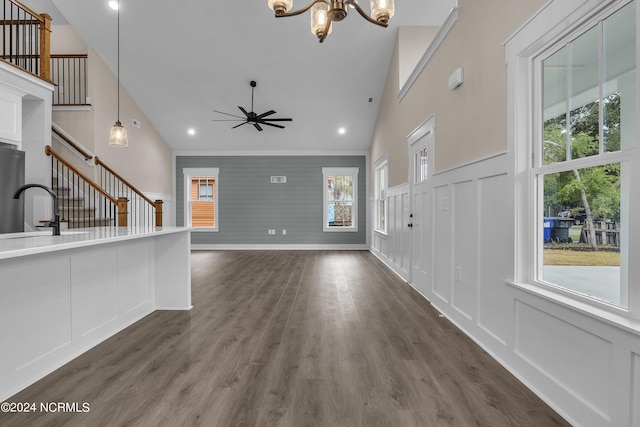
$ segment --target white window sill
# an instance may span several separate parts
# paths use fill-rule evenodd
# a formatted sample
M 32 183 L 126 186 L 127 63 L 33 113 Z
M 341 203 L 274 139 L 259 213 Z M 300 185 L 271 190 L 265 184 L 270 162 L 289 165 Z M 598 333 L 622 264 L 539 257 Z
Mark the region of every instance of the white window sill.
M 349 228 L 343 227 L 324 227 L 323 230 L 323 232 L 356 232 L 359 230 L 356 228 L 352 228 L 354 227 Z
M 388 232 L 387 231 L 379 230 L 374 230 L 374 233 L 387 237 L 388 236 Z
M 191 230 L 193 232 L 218 232 L 219 230 L 218 228 L 202 227 L 192 227 Z
M 591 301 L 589 298 L 578 295 L 574 296 L 570 295 L 570 292 L 564 293 L 560 290 L 553 290 L 544 286 L 530 283 L 517 283 L 505 281 L 506 284 L 520 290 L 536 296 L 548 301 L 619 328 L 623 329 L 636 335 L 640 335 L 640 319 L 632 318 L 627 310 L 611 305 L 600 303 L 596 300 Z

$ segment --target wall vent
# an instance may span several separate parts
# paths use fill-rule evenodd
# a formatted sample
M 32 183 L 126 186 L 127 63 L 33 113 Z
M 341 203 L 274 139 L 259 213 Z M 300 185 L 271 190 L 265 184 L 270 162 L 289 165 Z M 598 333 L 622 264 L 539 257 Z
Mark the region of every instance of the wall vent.
M 277 183 L 275 184 L 286 183 L 287 181 L 287 177 L 285 176 L 271 176 L 271 183 Z

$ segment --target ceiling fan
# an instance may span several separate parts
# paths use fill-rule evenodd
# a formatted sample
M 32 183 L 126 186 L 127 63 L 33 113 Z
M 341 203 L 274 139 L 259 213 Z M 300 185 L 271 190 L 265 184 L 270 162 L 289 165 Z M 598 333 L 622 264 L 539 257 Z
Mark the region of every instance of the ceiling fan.
M 243 107 L 239 106 L 238 107 L 246 117 L 215 110 L 212 110 L 217 113 L 226 115 L 236 118 L 234 119 L 211 120 L 214 121 L 239 121 L 243 122 L 231 128 L 234 129 L 246 124 L 251 123 L 259 131 L 263 131 L 261 125 L 265 125 L 274 127 L 284 129 L 284 126 L 270 122 L 277 122 L 292 121 L 292 118 L 267 118 L 276 113 L 273 109 L 261 114 L 256 114 L 253 110 L 254 89 L 257 85 L 256 81 L 250 81 L 251 91 L 251 111 L 247 112 Z

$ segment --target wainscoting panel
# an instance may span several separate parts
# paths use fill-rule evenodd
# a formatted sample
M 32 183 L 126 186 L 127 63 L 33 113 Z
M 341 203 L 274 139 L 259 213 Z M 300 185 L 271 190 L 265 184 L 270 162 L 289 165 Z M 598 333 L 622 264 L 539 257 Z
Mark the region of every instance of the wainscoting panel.
M 0 281 L 0 342 L 2 346 L 0 357 L 0 377 L 11 384 L 11 372 L 4 373 L 5 368 L 22 369 L 41 357 L 70 342 L 71 338 L 70 322 L 70 289 L 69 258 L 64 256 L 53 256 L 39 263 L 36 269 L 32 267 L 25 269 L 24 265 L 30 265 L 31 260 L 27 257 L 18 259 L 4 260 L 0 262 L 6 269 Z M 7 343 L 24 342 L 25 346 L 21 349 Z M 33 303 L 34 295 L 39 297 L 37 303 Z M 43 318 L 43 313 L 49 314 Z
M 387 220 L 387 233 L 385 234 L 373 231 L 371 252 L 377 256 L 405 280 L 409 280 L 410 273 L 411 241 L 410 229 L 406 226 L 409 222 L 409 197 L 407 184 L 388 189 L 387 200 L 388 217 Z M 372 212 L 374 208 L 373 201 L 369 206 Z
M 118 297 L 117 282 L 118 278 L 117 267 L 117 250 L 115 246 L 106 246 L 98 250 L 76 253 L 71 263 L 72 291 L 72 305 L 73 331 L 74 337 L 79 337 L 90 333 L 116 318 L 118 314 L 117 305 Z
M 632 420 L 632 425 L 636 427 L 640 426 L 640 354 L 632 353 L 632 360 L 631 379 L 632 383 L 631 392 L 631 404 L 632 412 L 631 416 Z
M 432 287 L 434 294 L 440 298 L 443 302 L 449 302 L 451 297 L 452 271 L 452 240 L 453 236 L 451 211 L 452 207 L 450 189 L 450 185 L 434 188 L 435 198 L 433 205 L 434 213 L 434 239 L 433 243 L 434 259 L 434 282 Z
M 0 260 L 0 326 L 0 383 L 1 393 L 10 390 L 18 391 L 25 378 L 35 377 L 43 368 L 43 363 L 49 356 L 53 357 L 71 343 L 70 292 L 70 260 L 68 256 L 54 254 L 38 263 L 37 268 L 33 268 L 33 260 L 28 257 Z M 12 344 L 17 342 L 24 343 L 21 347 Z M 0 395 L 0 401 L 7 397 Z
M 119 273 L 117 282 L 118 298 L 118 315 L 124 315 L 144 304 L 151 305 L 151 294 L 152 284 L 150 278 L 149 266 L 151 265 L 150 254 L 150 241 L 146 240 L 132 241 L 119 247 L 117 255 L 118 269 Z
M 476 262 L 478 251 L 478 222 L 476 192 L 476 181 L 464 181 L 453 185 L 453 228 L 454 236 L 453 241 L 454 245 L 453 272 L 452 306 L 469 320 L 476 317 L 477 285 L 477 266 Z
M 525 303 L 516 301 L 516 316 L 515 320 L 516 332 L 515 353 L 563 388 L 571 395 L 589 407 L 605 419 L 610 419 L 611 403 L 609 397 L 612 390 L 610 364 L 612 357 L 612 343 L 592 333 Z
M 506 174 L 479 179 L 477 187 L 478 201 L 477 221 L 478 227 L 478 246 L 477 257 L 478 275 L 477 279 L 478 293 L 478 307 L 477 320 L 478 326 L 499 342 L 501 345 L 505 345 L 509 337 L 510 326 L 504 321 L 506 308 L 511 305 L 505 280 L 509 275 L 509 265 L 504 262 L 513 256 L 513 243 L 510 238 L 511 234 L 509 228 L 511 221 L 506 194 L 508 194 L 508 183 Z

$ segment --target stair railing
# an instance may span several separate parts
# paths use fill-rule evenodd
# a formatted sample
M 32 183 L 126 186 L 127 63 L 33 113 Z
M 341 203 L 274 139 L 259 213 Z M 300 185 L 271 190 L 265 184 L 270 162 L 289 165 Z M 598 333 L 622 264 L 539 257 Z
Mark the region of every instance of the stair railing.
M 15 66 L 48 81 L 51 81 L 50 64 L 50 45 L 51 17 L 46 14 L 38 14 L 26 6 L 15 0 L 1 0 L 3 5 L 0 11 L 1 16 L 0 23 L 2 27 L 2 59 Z
M 88 71 L 87 66 L 88 54 L 51 54 L 51 81 L 56 84 L 53 95 L 53 106 L 69 106 L 76 107 L 89 106 L 88 97 Z
M 90 161 L 95 157 L 91 153 L 74 140 L 61 129 L 56 125 L 52 123 L 52 133 L 58 138 L 64 142 L 72 152 L 85 161 L 92 165 Z
M 131 226 L 144 227 L 161 227 L 163 223 L 162 218 L 163 212 L 162 208 L 163 200 L 157 200 L 153 201 L 146 196 L 111 168 L 100 160 L 98 156 L 95 156 L 94 161 L 99 170 L 97 172 L 99 185 L 114 198 L 125 198 L 131 201 L 129 222 Z
M 120 227 L 128 225 L 128 200 L 123 197 L 117 199 L 110 195 L 91 179 L 75 168 L 47 145 L 44 153 L 51 158 L 52 178 L 52 189 L 57 193 L 61 220 L 69 222 L 69 228 L 79 228 L 101 226 L 111 226 L 115 225 Z

